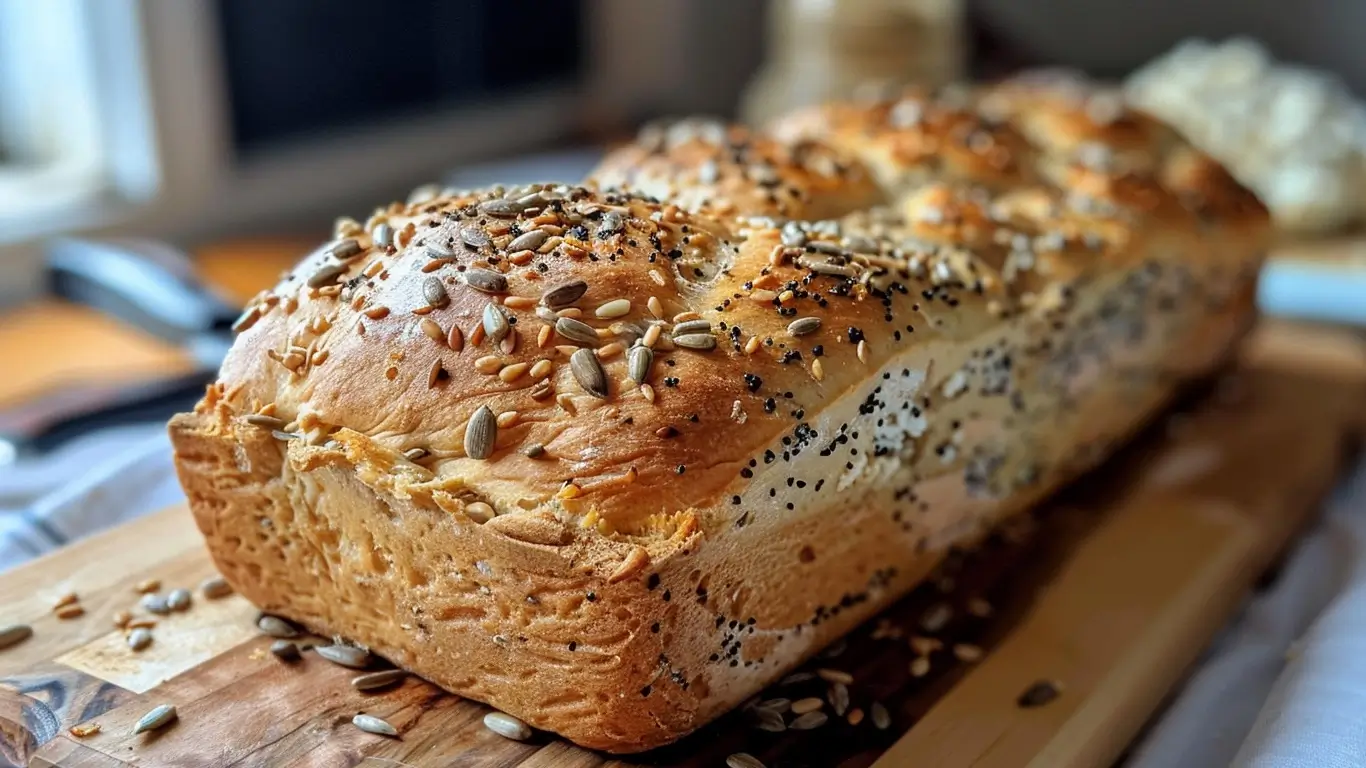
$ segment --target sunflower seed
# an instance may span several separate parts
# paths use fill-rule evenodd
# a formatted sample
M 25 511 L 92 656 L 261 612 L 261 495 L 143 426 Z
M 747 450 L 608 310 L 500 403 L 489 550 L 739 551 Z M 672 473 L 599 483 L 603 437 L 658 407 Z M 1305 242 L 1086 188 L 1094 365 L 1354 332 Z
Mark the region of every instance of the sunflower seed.
M 850 702 L 850 697 L 848 687 L 844 684 L 840 683 L 836 683 L 831 685 L 828 695 L 828 699 L 835 714 L 842 717 L 848 710 Z
M 333 258 L 339 261 L 347 261 L 360 255 L 364 250 L 356 240 L 351 238 L 347 238 L 340 241 L 331 246 L 328 251 Z
M 371 691 L 390 686 L 401 681 L 406 678 L 408 674 L 405 670 L 397 669 L 393 669 L 357 676 L 351 682 L 352 687 L 360 691 Z
M 826 668 L 816 669 L 816 675 L 827 682 L 836 683 L 840 683 L 848 685 L 854 682 L 853 676 L 845 671 Z
M 405 459 L 411 462 L 415 462 L 419 461 L 427 456 L 429 452 L 425 449 L 420 447 L 415 447 L 402 452 Z
M 439 277 L 427 277 L 423 282 L 422 289 L 424 298 L 430 307 L 438 308 L 446 306 L 449 301 L 449 296 Z
M 787 726 L 782 715 L 773 710 L 760 708 L 753 710 L 755 721 L 755 727 L 761 730 L 772 732 L 782 732 L 786 730 Z
M 511 329 L 508 319 L 501 308 L 493 304 L 486 304 L 483 311 L 482 323 L 486 336 L 496 345 L 506 338 Z
M 294 643 L 284 639 L 280 639 L 272 642 L 269 649 L 271 654 L 283 661 L 288 662 L 296 661 L 300 659 L 300 648 Z
M 558 309 L 573 304 L 586 293 L 588 287 L 586 282 L 582 280 L 574 280 L 552 287 L 544 292 L 541 300 L 544 305 L 552 309 Z
M 549 237 L 549 233 L 539 229 L 534 229 L 523 233 L 509 242 L 506 248 L 507 252 L 513 252 L 523 250 L 535 250 L 541 247 Z
M 503 274 L 489 269 L 475 267 L 468 269 L 465 273 L 465 281 L 468 286 L 481 292 L 497 294 L 505 293 L 508 288 L 508 283 L 506 278 Z
M 599 340 L 596 331 L 589 325 L 576 319 L 567 317 L 561 317 L 556 320 L 555 327 L 556 333 L 568 340 L 583 345 L 597 346 Z
M 259 414 L 251 414 L 244 418 L 248 424 L 266 429 L 276 430 L 281 429 L 285 426 L 285 422 L 277 417 Z M 148 590 L 138 589 L 139 592 L 153 591 L 161 586 L 159 580 L 154 588 L 153 586 Z
M 620 231 L 624 228 L 624 220 L 620 213 L 613 211 L 609 211 L 603 215 L 599 226 L 596 233 L 599 238 L 606 238 Z
M 492 455 L 497 436 L 497 429 L 496 416 L 487 405 L 480 407 L 472 416 L 467 426 L 464 439 L 464 446 L 466 454 L 471 458 L 483 461 Z
M 465 511 L 466 515 L 476 522 L 481 524 L 487 522 L 496 516 L 495 511 L 492 506 L 485 502 L 476 501 L 470 503 L 465 506 Z
M 638 384 L 644 383 L 648 377 L 654 358 L 653 350 L 644 346 L 633 346 L 628 353 L 628 378 Z
M 759 702 L 755 705 L 757 708 L 769 710 L 781 714 L 786 712 L 791 708 L 792 702 L 790 699 L 780 697 L 764 700 Z
M 806 244 L 807 238 L 806 234 L 796 222 L 789 222 L 783 226 L 781 233 L 781 241 L 783 245 L 792 248 L 801 248 Z
M 595 311 L 595 316 L 601 319 L 612 319 L 624 316 L 631 311 L 631 302 L 627 299 L 622 298 L 610 301 L 598 307 Z
M 261 311 L 259 306 L 248 307 L 232 324 L 231 329 L 234 333 L 241 333 L 247 330 L 255 324 L 261 318 Z
M 21 624 L 17 625 L 9 625 L 0 630 L 0 649 L 12 647 L 32 636 L 33 632 L 30 626 Z
M 715 348 L 716 344 L 716 338 L 711 334 L 693 333 L 680 336 L 674 336 L 672 339 L 673 343 L 680 347 L 697 350 L 710 350 Z
M 837 243 L 821 241 L 808 243 L 806 247 L 812 251 L 829 255 L 845 255 L 844 249 Z
M 394 737 L 398 737 L 398 731 L 390 724 L 385 720 L 366 714 L 358 714 L 353 717 L 352 722 L 356 727 L 363 731 L 374 734 Z
M 166 598 L 158 594 L 147 594 L 141 599 L 140 603 L 144 610 L 154 614 L 163 615 L 168 614 L 170 611 Z
M 601 399 L 607 399 L 609 395 L 608 380 L 605 372 L 597 357 L 591 350 L 579 349 L 571 355 L 570 366 L 573 376 L 588 394 Z
M 186 610 L 191 606 L 192 600 L 192 596 L 189 590 L 183 588 L 179 588 L 172 591 L 167 597 L 167 607 L 173 611 L 182 611 Z
M 523 210 L 523 206 L 513 200 L 503 199 L 495 199 L 481 202 L 478 207 L 480 211 L 488 215 L 500 218 L 514 218 Z
M 478 249 L 490 245 L 491 240 L 487 233 L 482 229 L 477 227 L 470 226 L 461 228 L 459 235 L 462 242 L 471 249 Z
M 372 240 L 375 246 L 382 248 L 387 248 L 393 244 L 394 230 L 392 226 L 387 223 L 380 223 L 374 228 L 372 236 Z
M 372 658 L 368 651 L 352 646 L 344 645 L 327 645 L 315 647 L 314 651 L 321 657 L 333 663 L 350 668 L 363 669 L 371 664 Z
M 164 704 L 154 708 L 138 720 L 133 731 L 134 735 L 145 732 L 159 729 L 166 726 L 177 718 L 177 713 L 174 705 Z
M 814 317 L 804 317 L 793 321 L 789 324 L 787 330 L 790 335 L 796 337 L 808 335 L 817 331 L 821 326 L 821 322 L 820 318 Z
M 307 283 L 308 287 L 313 288 L 320 288 L 335 282 L 337 278 L 346 272 L 348 268 L 346 264 L 338 263 L 327 263 L 320 267 L 308 278 Z
M 815 679 L 815 675 L 810 672 L 798 672 L 787 675 L 778 682 L 779 686 L 795 685 Z
M 886 730 L 891 724 L 891 719 L 890 714 L 884 705 L 880 702 L 874 702 L 870 707 L 870 714 L 872 722 L 877 730 Z
M 221 576 L 214 576 L 206 579 L 200 583 L 199 588 L 203 596 L 208 599 L 216 599 L 224 597 L 232 593 L 233 590 L 230 584 Z
M 289 622 L 273 615 L 265 614 L 258 619 L 257 626 L 260 631 L 269 636 L 279 638 L 293 638 L 299 635 L 297 628 Z
M 132 630 L 127 638 L 127 645 L 134 651 L 141 651 L 150 645 L 153 640 L 153 633 L 148 629 L 143 627 L 139 627 Z
M 1046 705 L 1056 699 L 1060 694 L 1060 687 L 1055 683 L 1044 679 L 1033 684 L 1017 698 L 1017 705 L 1022 708 L 1032 708 Z
M 726 759 L 726 764 L 727 768 L 766 768 L 764 764 L 758 759 L 746 753 L 736 753 L 729 755 Z
M 495 711 L 487 713 L 483 719 L 485 727 L 503 737 L 518 741 L 524 741 L 530 738 L 533 733 L 531 728 L 522 720 L 502 712 Z
M 676 324 L 672 330 L 672 334 L 674 337 L 699 333 L 711 333 L 712 329 L 711 322 L 704 320 L 691 320 Z
M 808 712 L 798 717 L 791 722 L 788 727 L 793 730 L 810 730 L 820 727 L 828 722 L 828 717 L 824 712 L 816 710 Z

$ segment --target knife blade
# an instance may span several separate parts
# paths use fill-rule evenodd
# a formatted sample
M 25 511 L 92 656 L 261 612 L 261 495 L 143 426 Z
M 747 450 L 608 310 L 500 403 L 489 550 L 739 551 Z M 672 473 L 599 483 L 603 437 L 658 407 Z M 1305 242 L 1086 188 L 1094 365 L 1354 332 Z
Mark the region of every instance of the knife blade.
M 102 427 L 157 420 L 192 406 L 215 375 L 232 341 L 232 325 L 239 311 L 195 278 L 191 260 L 179 250 L 148 240 L 93 240 L 66 238 L 49 242 L 45 254 L 48 286 L 52 294 L 101 311 L 184 349 L 197 365 L 191 373 L 147 381 L 111 384 L 84 382 L 58 388 L 48 395 L 0 413 L 0 465 L 21 455 L 47 452 L 71 438 Z

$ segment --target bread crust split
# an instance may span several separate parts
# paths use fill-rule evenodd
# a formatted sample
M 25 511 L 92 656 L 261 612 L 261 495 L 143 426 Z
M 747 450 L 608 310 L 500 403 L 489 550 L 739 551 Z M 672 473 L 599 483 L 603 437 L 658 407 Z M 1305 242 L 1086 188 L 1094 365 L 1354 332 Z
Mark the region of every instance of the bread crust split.
M 195 409 L 169 424 L 180 477 L 216 565 L 235 588 L 262 609 L 350 639 L 453 692 L 485 702 L 589 748 L 634 753 L 673 741 L 725 712 L 916 585 L 953 545 L 969 542 L 1098 462 L 1161 408 L 1183 382 L 1216 368 L 1252 320 L 1256 273 L 1267 239 L 1265 210 L 1213 163 L 1159 130 L 1146 148 L 1126 132 L 1120 162 L 1078 156 L 1076 143 L 1032 135 L 1064 119 L 1052 98 L 1015 99 L 987 119 L 974 105 L 990 93 L 937 101 L 826 105 L 765 132 L 701 123 L 612 153 L 587 185 L 431 193 L 378 210 L 367 222 L 339 221 L 335 237 L 249 304 L 219 378 Z M 1085 130 L 1089 143 L 1107 138 L 1102 124 Z

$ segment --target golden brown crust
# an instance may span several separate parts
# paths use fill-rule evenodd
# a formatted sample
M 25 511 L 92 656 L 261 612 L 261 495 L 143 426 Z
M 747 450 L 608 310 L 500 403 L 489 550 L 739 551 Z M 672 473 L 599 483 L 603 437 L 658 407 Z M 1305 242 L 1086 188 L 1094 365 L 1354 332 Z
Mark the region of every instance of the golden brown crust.
M 382 209 L 368 223 L 339 222 L 337 237 L 250 306 L 220 378 L 194 412 L 171 422 L 178 467 L 198 523 L 223 574 L 251 601 L 325 633 L 345 634 L 439 684 L 593 748 L 632 752 L 669 742 L 725 711 L 918 582 L 950 545 L 968 541 L 1101 459 L 1189 379 L 1215 367 L 1250 321 L 1266 215 L 1202 158 L 1174 153 L 1152 174 L 1045 157 L 1002 174 L 956 158 L 888 194 L 894 205 L 821 221 L 780 221 L 736 177 L 694 188 L 696 168 L 716 153 L 690 140 L 661 153 L 618 155 L 599 176 L 642 169 L 627 186 L 665 184 L 685 205 L 583 187 L 540 187 L 455 194 Z M 807 204 L 845 213 L 858 185 L 796 177 Z M 745 145 L 772 158 L 776 142 L 750 137 Z M 1037 184 L 1004 181 L 1046 167 Z M 878 128 L 864 128 L 858 141 L 879 146 Z M 907 179 L 900 164 L 878 177 Z
M 681 121 L 666 127 L 650 126 L 643 130 L 636 142 L 611 151 L 589 178 L 589 183 L 605 188 L 629 189 L 725 220 L 737 216 L 763 216 L 810 220 L 834 218 L 879 203 L 881 194 L 862 164 L 818 141 L 780 142 L 742 127 L 701 120 Z

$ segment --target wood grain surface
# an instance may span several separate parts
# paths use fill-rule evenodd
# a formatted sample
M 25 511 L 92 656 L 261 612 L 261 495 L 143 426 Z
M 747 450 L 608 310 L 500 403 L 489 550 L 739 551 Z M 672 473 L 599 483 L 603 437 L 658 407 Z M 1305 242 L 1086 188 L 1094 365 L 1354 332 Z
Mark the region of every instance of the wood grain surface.
M 851 674 L 849 713 L 840 719 L 824 704 L 831 721 L 813 730 L 770 733 L 755 729 L 753 711 L 737 711 L 670 748 L 623 759 L 587 752 L 539 733 L 528 744 L 503 739 L 481 725 L 487 708 L 442 692 L 415 677 L 380 693 L 358 693 L 348 683 L 357 674 L 308 652 L 291 665 L 266 652 L 272 639 L 256 634 L 254 609 L 236 595 L 210 601 L 197 592 L 190 610 L 157 618 L 152 646 L 134 653 L 112 621 L 120 609 L 141 615 L 135 584 L 159 578 L 163 590 L 194 586 L 213 572 L 186 510 L 170 509 L 70 547 L 7 575 L 0 585 L 4 622 L 31 624 L 34 636 L 0 653 L 0 763 L 42 766 L 523 766 L 576 767 L 660 765 L 720 766 L 731 753 L 747 751 L 771 766 L 1092 766 L 1115 760 L 1255 582 L 1309 518 L 1366 420 L 1366 346 L 1349 333 L 1268 324 L 1255 336 L 1239 369 L 1154 428 L 1107 466 L 1033 515 L 1020 518 L 971 552 L 955 553 L 934 579 L 806 666 Z M 159 732 L 132 736 L 134 722 L 162 702 L 176 705 L 180 718 Z M 764 697 L 828 697 L 832 684 L 817 677 L 771 690 Z M 360 712 L 384 718 L 401 733 L 397 739 L 363 733 L 350 722 Z M 1021 707 L 1019 696 L 1040 681 L 1055 683 L 1060 695 L 1042 706 Z M 50 608 L 67 591 L 76 591 L 85 614 L 62 621 Z M 872 714 L 876 702 L 888 708 L 889 728 L 877 729 Z M 99 732 L 81 737 L 69 732 L 76 724 L 99 725 Z M 846 721 L 853 709 L 863 714 L 857 726 Z

